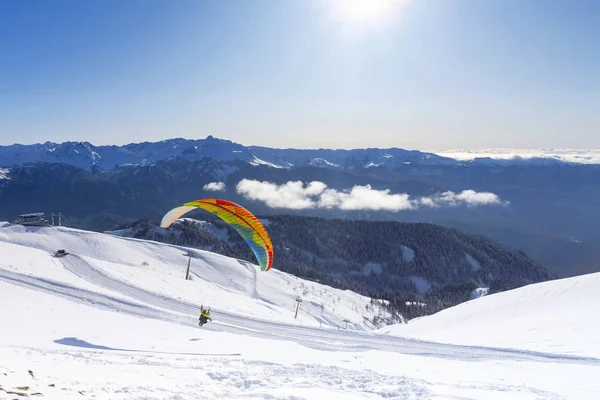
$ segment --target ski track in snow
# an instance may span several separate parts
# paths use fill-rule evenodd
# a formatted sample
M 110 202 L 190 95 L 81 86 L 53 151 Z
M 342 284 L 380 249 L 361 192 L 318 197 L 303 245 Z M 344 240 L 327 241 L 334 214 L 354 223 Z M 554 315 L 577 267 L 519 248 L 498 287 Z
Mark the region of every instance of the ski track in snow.
M 241 316 L 213 308 L 213 317 L 217 320 L 201 328 L 214 331 L 220 331 L 263 338 L 296 342 L 307 347 L 319 350 L 353 352 L 376 350 L 462 361 L 503 360 L 578 364 L 600 366 L 600 359 L 596 358 L 544 353 L 530 351 L 484 347 L 443 344 L 391 336 L 385 336 L 368 333 L 297 326 Z M 66 269 L 78 276 L 101 287 L 110 289 L 130 297 L 132 301 L 106 295 L 48 279 L 34 277 L 6 270 L 0 268 L 0 279 L 16 285 L 48 293 L 103 309 L 120 312 L 138 317 L 155 319 L 182 325 L 197 325 L 198 306 L 165 296 L 153 293 L 122 281 L 99 270 L 77 255 L 70 255 L 61 260 Z

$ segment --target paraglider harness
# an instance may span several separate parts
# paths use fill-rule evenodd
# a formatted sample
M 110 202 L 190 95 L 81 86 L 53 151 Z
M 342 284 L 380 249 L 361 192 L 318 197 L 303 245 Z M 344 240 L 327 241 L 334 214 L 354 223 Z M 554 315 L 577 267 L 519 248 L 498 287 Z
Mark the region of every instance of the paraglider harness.
M 208 322 L 208 320 L 211 320 L 212 322 L 212 318 L 210 316 L 210 308 L 208 309 L 204 309 L 202 305 L 200 309 L 199 326 L 201 326 Z

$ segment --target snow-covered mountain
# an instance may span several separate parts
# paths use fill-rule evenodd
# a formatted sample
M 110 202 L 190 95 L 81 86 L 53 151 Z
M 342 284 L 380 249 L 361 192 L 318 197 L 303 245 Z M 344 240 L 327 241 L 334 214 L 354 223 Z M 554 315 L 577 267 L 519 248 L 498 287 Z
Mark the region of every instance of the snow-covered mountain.
M 275 164 L 287 166 L 303 166 L 310 165 L 323 167 L 338 168 L 342 167 L 351 170 L 384 166 L 390 168 L 394 168 L 412 164 L 423 165 L 458 165 L 457 161 L 453 159 L 439 156 L 432 153 L 427 153 L 415 150 L 406 150 L 398 148 L 382 149 L 375 148 L 346 150 L 338 149 L 275 149 L 257 146 L 248 146 L 249 150 L 258 158 Z
M 308 166 L 324 168 L 343 169 L 351 171 L 373 168 L 391 169 L 413 165 L 430 166 L 468 166 L 472 165 L 497 166 L 532 165 L 540 166 L 570 164 L 599 164 L 598 151 L 591 150 L 567 151 L 480 151 L 450 151 L 428 152 L 395 148 L 382 149 L 378 148 L 354 149 L 280 149 L 257 146 L 246 146 L 230 141 L 209 136 L 204 139 L 189 139 L 177 138 L 154 142 L 133 143 L 121 146 L 97 146 L 87 142 L 71 142 L 57 143 L 51 142 L 29 145 L 16 144 L 7 146 L 0 146 L 0 168 L 34 162 L 63 163 L 90 170 L 94 167 L 109 171 L 118 166 L 139 165 L 146 165 L 165 159 L 176 157 L 192 161 L 200 160 L 206 157 L 221 161 L 241 160 L 254 165 L 266 165 L 276 168 L 286 168 Z
M 155 142 L 134 143 L 122 146 L 96 146 L 87 142 L 68 142 L 60 143 L 47 142 L 43 144 L 0 146 L 0 166 L 9 166 L 34 162 L 63 163 L 89 170 L 94 166 L 107 170 L 110 170 L 118 166 L 135 165 L 147 165 L 157 161 L 173 157 L 180 157 L 190 161 L 199 160 L 206 157 L 224 161 L 242 160 L 251 161 L 255 160 L 246 147 L 227 140 L 222 140 L 209 136 L 205 139 L 193 140 L 178 138 Z
M 252 264 L 202 251 L 191 263 L 192 280 L 185 280 L 185 248 L 64 228 L 27 228 L 0 224 L 0 361 L 0 398 L 107 399 L 303 399 L 408 399 L 412 400 L 487 399 L 597 399 L 600 395 L 598 375 L 600 348 L 595 336 L 598 329 L 598 275 L 558 285 L 559 281 L 540 284 L 535 292 L 520 290 L 491 295 L 469 302 L 474 318 L 469 318 L 467 304 L 438 314 L 455 316 L 449 319 L 433 316 L 393 328 L 395 336 L 374 329 L 368 317 L 380 311 L 365 297 L 294 278 L 275 270 L 262 273 Z M 213 321 L 201 328 L 197 326 L 199 304 L 211 305 Z M 429 322 L 436 328 L 404 336 L 401 331 Z M 437 334 L 443 342 L 455 342 L 460 327 L 460 345 L 421 340 Z M 62 247 L 72 254 L 56 259 L 51 253 Z M 304 299 L 295 320 L 296 295 Z M 545 296 L 548 301 L 528 301 Z M 547 321 L 537 327 L 534 321 Z M 493 335 L 482 336 L 493 328 Z
M 365 168 L 375 166 L 385 166 L 394 167 L 413 163 L 432 164 L 455 164 L 454 160 L 429 153 L 399 149 L 313 150 L 275 149 L 254 146 L 248 147 L 230 141 L 209 137 L 197 140 L 178 138 L 155 142 L 134 143 L 122 146 L 96 146 L 87 142 L 72 142 L 58 143 L 48 142 L 41 144 L 0 146 L 0 167 L 4 167 L 34 162 L 64 163 L 88 170 L 95 166 L 108 171 L 118 166 L 135 165 L 147 165 L 157 161 L 175 157 L 183 158 L 189 161 L 195 161 L 206 157 L 221 161 L 241 160 L 256 165 L 268 165 L 275 168 L 287 168 L 295 166 L 317 165 L 322 167 L 341 168 Z

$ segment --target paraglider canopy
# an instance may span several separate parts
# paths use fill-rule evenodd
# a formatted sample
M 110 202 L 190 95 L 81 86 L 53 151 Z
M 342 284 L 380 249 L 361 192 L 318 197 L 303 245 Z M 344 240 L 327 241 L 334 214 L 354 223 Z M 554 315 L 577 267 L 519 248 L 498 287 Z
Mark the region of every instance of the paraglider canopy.
M 166 228 L 183 215 L 195 209 L 200 208 L 210 212 L 214 214 L 232 226 L 243 238 L 250 247 L 256 257 L 262 271 L 267 271 L 271 268 L 273 261 L 273 248 L 271 240 L 266 230 L 261 222 L 251 213 L 241 206 L 230 201 L 218 199 L 202 199 L 186 203 L 169 211 L 163 218 L 161 224 L 161 228 Z

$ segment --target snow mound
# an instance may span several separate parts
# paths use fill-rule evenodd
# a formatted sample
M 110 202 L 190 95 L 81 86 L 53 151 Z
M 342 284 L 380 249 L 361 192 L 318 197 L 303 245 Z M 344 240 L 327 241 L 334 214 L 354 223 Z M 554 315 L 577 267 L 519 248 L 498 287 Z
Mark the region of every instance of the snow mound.
M 600 357 L 600 342 L 597 335 L 600 330 L 600 273 L 591 274 L 530 285 L 513 290 L 482 297 L 442 311 L 436 314 L 403 324 L 382 328 L 378 332 L 387 334 L 445 343 L 500 347 L 565 354 Z

